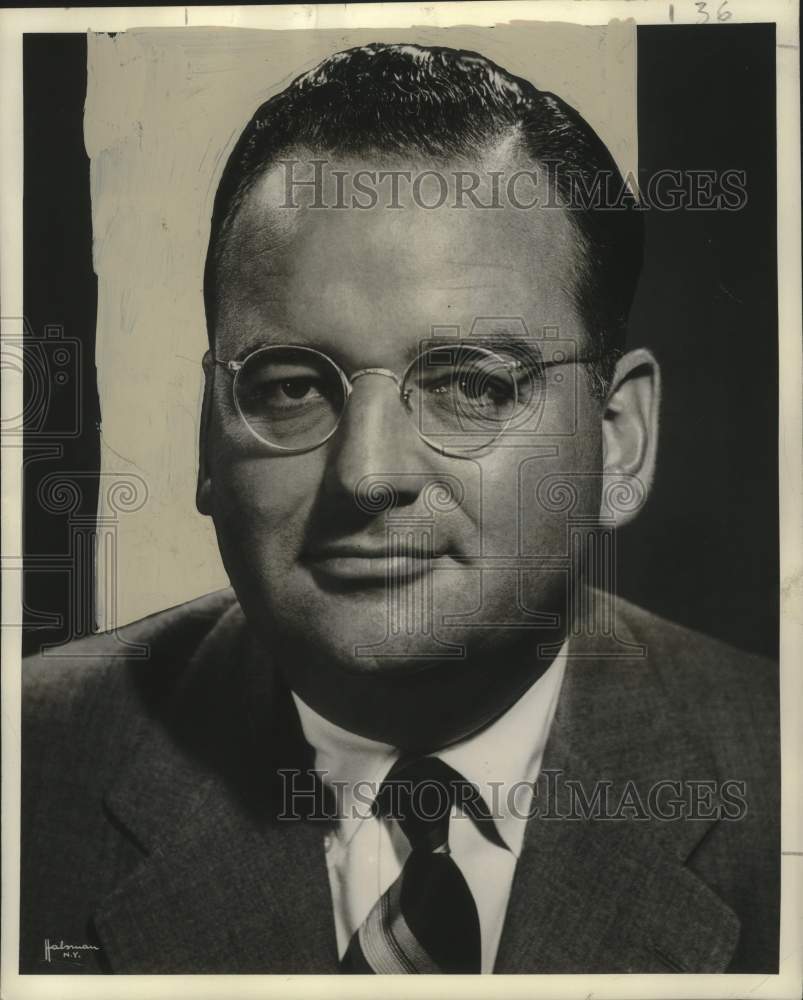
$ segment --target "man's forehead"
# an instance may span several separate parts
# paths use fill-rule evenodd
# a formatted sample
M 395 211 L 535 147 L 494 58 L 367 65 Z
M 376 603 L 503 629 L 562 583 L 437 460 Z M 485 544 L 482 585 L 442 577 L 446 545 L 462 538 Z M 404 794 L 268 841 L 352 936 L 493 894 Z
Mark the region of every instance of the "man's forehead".
M 396 208 L 380 201 L 372 207 L 288 206 L 282 164 L 275 165 L 255 183 L 244 202 L 232 228 L 220 275 L 217 339 L 227 352 L 242 353 L 260 341 L 305 339 L 327 349 L 353 347 L 361 357 L 376 332 L 392 328 L 396 345 L 409 341 L 408 349 L 436 327 L 451 326 L 466 336 L 479 317 L 520 316 L 533 334 L 547 326 L 557 326 L 570 337 L 581 336 L 571 293 L 577 244 L 573 226 L 563 210 L 547 207 L 524 211 L 509 205 L 494 209 L 450 205 L 431 210 L 416 202 L 411 190 L 399 191 Z M 336 171 L 389 169 L 386 163 L 340 161 L 324 165 L 333 177 Z
M 565 211 L 548 202 L 545 173 L 532 163 L 504 166 L 498 152 L 491 161 L 472 164 L 457 161 L 436 166 L 420 161 L 373 159 L 325 160 L 322 154 L 291 155 L 271 165 L 251 186 L 230 228 L 224 258 L 241 273 L 243 268 L 277 275 L 296 270 L 303 257 L 309 261 L 335 251 L 341 259 L 359 258 L 362 266 L 370 263 L 372 251 L 393 253 L 394 272 L 414 276 L 433 263 L 444 273 L 502 268 L 546 271 L 573 261 L 577 251 L 576 233 Z M 538 204 L 497 197 L 500 185 L 508 185 L 515 172 L 539 192 Z

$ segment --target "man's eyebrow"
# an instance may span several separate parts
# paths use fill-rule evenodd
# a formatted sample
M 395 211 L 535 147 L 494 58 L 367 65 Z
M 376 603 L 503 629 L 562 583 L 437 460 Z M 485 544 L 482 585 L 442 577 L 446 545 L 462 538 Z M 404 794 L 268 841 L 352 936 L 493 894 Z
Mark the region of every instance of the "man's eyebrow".
M 543 346 L 545 342 L 528 334 L 524 335 L 503 328 L 491 331 L 480 336 L 467 338 L 464 342 L 469 344 L 476 340 L 477 343 L 491 350 L 507 353 L 517 360 L 522 361 L 527 364 L 538 365 L 543 364 L 544 358 Z
M 239 350 L 233 358 L 225 360 L 232 360 L 239 363 L 245 360 L 248 356 L 265 347 L 278 346 L 303 346 L 297 345 L 287 338 L 280 335 L 272 337 L 269 335 L 262 335 Z
M 532 349 L 539 350 L 538 346 L 539 340 L 528 333 L 523 335 L 503 327 L 499 327 L 491 330 L 481 335 L 480 338 L 501 347 L 511 347 L 517 349 Z
M 478 336 L 460 337 L 440 337 L 422 338 L 417 345 L 411 343 L 407 351 L 410 361 L 419 353 L 440 347 L 445 347 L 453 343 L 465 346 L 477 345 L 487 349 L 508 354 L 515 360 L 537 367 L 544 365 L 544 349 L 556 341 L 537 338 L 529 334 L 524 335 L 502 328 Z M 303 347 L 313 347 L 317 350 L 323 350 L 311 344 L 301 343 L 288 335 L 278 332 L 273 335 L 266 333 L 261 335 L 240 349 L 231 360 L 242 362 L 251 354 L 263 348 L 274 346 Z M 565 346 L 565 341 L 560 341 L 561 346 Z
M 520 333 L 502 329 L 491 332 L 477 339 L 490 349 L 511 354 L 517 360 L 536 365 L 546 365 L 585 355 L 589 348 L 582 338 L 566 336 L 550 336 L 536 337 L 528 333 L 524 335 Z

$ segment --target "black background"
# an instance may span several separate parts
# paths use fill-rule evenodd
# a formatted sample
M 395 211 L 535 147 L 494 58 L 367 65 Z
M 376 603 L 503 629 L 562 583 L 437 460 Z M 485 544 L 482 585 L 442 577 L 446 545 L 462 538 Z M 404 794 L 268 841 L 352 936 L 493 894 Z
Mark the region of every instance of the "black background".
M 24 196 L 23 213 L 23 294 L 26 319 L 35 338 L 44 337 L 46 325 L 63 326 L 63 339 L 80 341 L 80 361 L 67 386 L 52 395 L 46 421 L 42 424 L 35 409 L 26 420 L 24 486 L 24 552 L 26 557 L 67 553 L 70 542 L 66 516 L 47 512 L 37 500 L 36 489 L 45 477 L 59 471 L 89 473 L 99 470 L 99 412 L 94 355 L 97 306 L 97 281 L 93 270 L 89 162 L 83 139 L 83 117 L 87 77 L 87 40 L 82 34 L 27 34 L 23 41 Z M 69 620 L 70 588 L 77 586 L 91 596 L 94 576 L 90 563 L 83 566 L 77 581 L 60 572 L 29 568 L 23 586 L 26 622 L 46 613 L 64 617 L 63 627 L 30 627 L 23 629 L 23 653 L 92 630 L 94 616 L 91 602 L 84 602 L 80 623 Z M 97 508 L 97 481 L 84 480 L 81 514 L 91 518 Z M 28 355 L 52 360 L 52 350 L 30 346 Z M 61 437 L 60 428 L 79 429 L 77 436 Z M 61 448 L 61 458 L 44 457 L 53 446 Z M 34 390 L 29 378 L 25 380 L 26 395 Z M 75 421 L 74 408 L 77 398 L 80 418 Z M 25 374 L 35 367 L 28 361 Z
M 638 29 L 638 128 L 640 183 L 661 169 L 746 170 L 748 200 L 743 211 L 648 211 L 645 271 L 632 315 L 630 343 L 650 346 L 662 363 L 664 390 L 658 472 L 652 497 L 639 518 L 621 533 L 617 583 L 621 594 L 659 613 L 749 650 L 778 655 L 777 329 L 774 27 L 769 25 L 647 26 Z M 62 458 L 34 460 L 38 446 L 58 439 L 30 425 L 26 437 L 24 542 L 26 555 L 64 553 L 69 542 L 66 516 L 45 512 L 35 498 L 41 476 L 56 470 L 94 472 L 99 462 L 98 409 L 94 363 L 97 284 L 92 270 L 89 165 L 83 143 L 83 110 L 86 88 L 86 37 L 73 35 L 28 35 L 24 42 L 24 297 L 26 316 L 35 335 L 41 335 L 46 324 L 62 324 L 65 336 L 82 341 L 81 434 L 63 442 Z M 68 636 L 76 626 L 35 628 L 34 615 L 50 612 L 66 616 L 68 593 L 63 573 L 26 572 L 24 590 L 28 626 L 22 634 L 25 653 Z M 47 425 L 57 429 L 70 397 L 56 394 Z M 81 513 L 93 515 L 97 486 L 88 481 Z M 86 606 L 79 631 L 91 629 L 93 608 Z M 92 568 L 83 569 L 83 588 L 91 588 Z
M 777 656 L 779 603 L 778 492 L 775 38 L 774 25 L 638 27 L 638 131 L 640 183 L 643 188 L 650 173 L 667 168 L 747 171 L 747 204 L 741 211 L 647 212 L 645 266 L 631 318 L 631 341 L 651 347 L 661 363 L 664 387 L 658 469 L 653 495 L 639 518 L 620 534 L 619 591 L 625 596 L 668 617 L 746 648 Z

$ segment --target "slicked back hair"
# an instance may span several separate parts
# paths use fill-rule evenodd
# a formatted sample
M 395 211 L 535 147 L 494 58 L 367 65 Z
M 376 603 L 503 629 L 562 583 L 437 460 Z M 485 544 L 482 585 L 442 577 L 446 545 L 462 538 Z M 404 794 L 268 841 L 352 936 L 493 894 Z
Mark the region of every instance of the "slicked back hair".
M 578 242 L 577 267 L 571 294 L 593 351 L 604 359 L 592 372 L 597 395 L 606 393 L 617 357 L 623 351 L 627 319 L 641 267 L 643 236 L 642 215 L 624 183 L 610 152 L 584 119 L 561 99 L 509 73 L 478 53 L 441 47 L 374 43 L 333 54 L 261 105 L 246 126 L 226 163 L 214 202 L 204 279 L 204 295 L 210 341 L 214 341 L 216 283 L 228 233 L 247 192 L 273 163 L 302 148 L 324 157 L 408 157 L 441 162 L 474 160 L 511 137 L 535 166 L 547 164 L 549 177 L 573 223 Z M 575 197 L 578 189 L 592 191 L 599 178 L 617 178 L 625 195 L 614 207 Z

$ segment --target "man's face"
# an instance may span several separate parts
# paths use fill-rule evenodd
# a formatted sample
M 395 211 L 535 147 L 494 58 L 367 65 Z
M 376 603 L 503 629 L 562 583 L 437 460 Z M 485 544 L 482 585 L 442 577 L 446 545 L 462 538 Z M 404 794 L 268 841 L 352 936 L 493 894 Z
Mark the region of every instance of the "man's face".
M 251 435 L 233 405 L 232 374 L 211 367 L 201 508 L 213 516 L 225 565 L 247 616 L 271 647 L 285 649 L 287 679 L 303 699 L 336 722 L 370 736 L 414 743 L 416 725 L 422 742 L 451 740 L 500 713 L 537 674 L 536 643 L 563 639 L 569 566 L 566 505 L 544 502 L 552 482 L 569 477 L 578 495 L 571 514 L 598 515 L 601 454 L 601 404 L 591 397 L 585 368 L 563 364 L 547 371 L 542 408 L 491 447 L 466 457 L 444 456 L 421 439 L 392 378 L 369 374 L 357 379 L 338 429 L 324 445 L 300 454 L 277 454 Z M 253 188 L 235 221 L 217 290 L 216 356 L 236 360 L 265 344 L 309 346 L 331 357 L 347 375 L 370 367 L 403 373 L 434 333 L 456 339 L 522 337 L 551 358 L 555 336 L 567 359 L 591 353 L 570 296 L 576 245 L 570 222 L 560 209 L 422 208 L 402 191 L 400 208 L 285 208 L 284 175 L 277 166 Z M 391 510 L 371 503 L 371 483 L 392 485 L 397 498 Z M 345 162 L 332 169 L 361 170 L 367 165 Z M 433 559 L 421 558 L 429 538 Z

